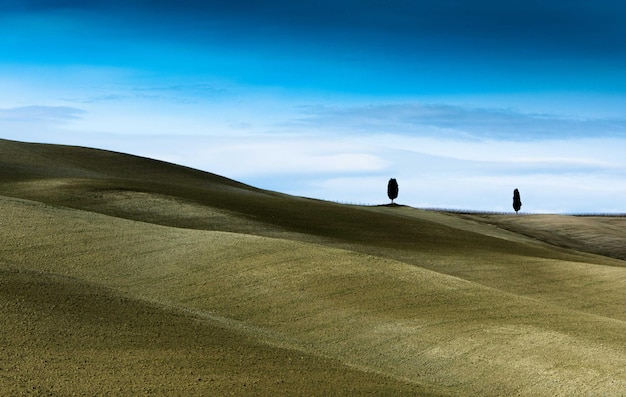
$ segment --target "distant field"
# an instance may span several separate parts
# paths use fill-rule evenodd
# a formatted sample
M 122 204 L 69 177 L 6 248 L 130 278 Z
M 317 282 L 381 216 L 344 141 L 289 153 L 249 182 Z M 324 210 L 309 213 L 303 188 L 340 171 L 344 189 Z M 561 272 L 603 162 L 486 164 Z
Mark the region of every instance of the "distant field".
M 283 395 L 445 395 L 623 396 L 626 389 L 626 263 L 624 218 L 552 216 L 462 215 L 400 207 L 360 207 L 300 198 L 261 190 L 218 176 L 154 160 L 82 148 L 0 141 L 0 235 L 4 244 L 0 250 L 0 391 L 6 395 L 26 394 Z
M 509 230 L 536 238 L 554 245 L 576 250 L 581 250 L 620 259 L 626 260 L 626 217 L 605 215 L 587 216 L 530 215 L 516 216 L 504 216 L 476 215 L 468 218 L 479 219 Z

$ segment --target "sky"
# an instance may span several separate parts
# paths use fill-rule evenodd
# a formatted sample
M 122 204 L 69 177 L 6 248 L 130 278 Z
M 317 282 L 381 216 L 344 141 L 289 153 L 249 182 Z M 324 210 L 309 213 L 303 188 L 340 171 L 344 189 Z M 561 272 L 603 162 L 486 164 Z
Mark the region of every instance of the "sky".
M 399 185 L 398 203 L 424 208 L 511 212 L 513 189 L 519 188 L 524 213 L 626 213 L 626 2 L 608 0 L 494 1 L 347 0 L 275 1 L 252 0 L 0 0 L 0 138 L 101 148 L 159 159 L 207 171 L 258 187 L 296 195 L 353 204 L 387 204 L 387 181 L 395 177 Z

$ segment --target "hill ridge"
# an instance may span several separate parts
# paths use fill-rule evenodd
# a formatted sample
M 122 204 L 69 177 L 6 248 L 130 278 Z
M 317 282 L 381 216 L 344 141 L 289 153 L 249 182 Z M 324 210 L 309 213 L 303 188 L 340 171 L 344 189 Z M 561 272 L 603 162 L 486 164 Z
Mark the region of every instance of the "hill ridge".
M 492 225 L 493 219 L 467 218 L 410 208 L 354 207 L 260 190 L 207 173 L 122 154 L 65 146 L 25 144 L 0 140 L 0 208 L 1 218 L 0 281 L 4 286 L 19 278 L 5 269 L 45 272 L 114 291 L 116 296 L 156 303 L 179 313 L 207 313 L 236 326 L 227 335 L 241 334 L 255 343 L 246 346 L 252 358 L 282 337 L 294 344 L 286 352 L 301 351 L 310 373 L 308 389 L 294 394 L 324 395 L 330 389 L 315 383 L 317 360 L 332 360 L 325 377 L 340 385 L 346 364 L 357 370 L 352 376 L 377 395 L 618 395 L 626 386 L 622 368 L 626 366 L 626 316 L 624 312 L 626 269 L 623 261 L 538 242 Z M 37 317 L 65 325 L 57 343 L 95 343 L 90 337 L 74 338 L 63 314 L 37 296 L 37 284 L 50 295 L 46 282 L 38 277 L 0 296 L 0 314 L 32 325 L 33 333 L 23 339 L 17 333 L 2 336 L 43 351 L 51 360 L 66 354 L 52 346 L 39 347 L 38 340 L 49 340 L 48 330 L 37 325 Z M 106 329 L 132 345 L 136 343 L 124 323 L 133 323 L 134 333 L 153 336 L 166 325 L 177 322 L 163 313 L 152 316 L 153 327 L 142 330 L 138 324 L 102 309 L 101 319 L 92 318 L 93 324 L 114 320 Z M 225 370 L 249 371 L 233 357 L 210 349 L 214 362 L 203 366 L 225 377 L 204 386 L 243 395 L 244 385 L 229 383 Z M 293 394 L 277 384 L 258 381 L 255 395 Z M 139 371 L 141 355 L 131 348 L 122 350 L 127 371 Z M 266 367 L 270 374 L 283 374 L 290 364 L 267 363 L 250 365 L 250 369 Z M 2 361 L 9 363 L 11 378 L 18 382 L 19 370 L 9 351 Z M 53 389 L 64 386 L 42 376 L 33 371 L 28 376 Z M 109 385 L 116 382 L 102 368 L 91 376 Z M 161 358 L 149 365 L 150 371 L 159 374 L 168 364 Z M 60 293 L 58 303 L 73 299 L 70 284 Z M 162 350 L 148 341 L 145 350 L 159 358 Z M 181 388 L 192 390 L 189 378 L 176 375 Z M 376 372 L 375 383 L 363 383 L 368 368 Z M 18 315 L 26 301 L 32 317 Z M 185 337 L 202 350 L 207 342 Z M 176 361 L 186 367 L 194 365 L 181 355 Z M 76 301 L 89 307 L 94 302 L 84 297 Z M 517 225 L 522 217 L 500 219 Z M 113 352 L 98 344 L 105 357 Z M 123 366 L 104 360 L 102 366 Z M 8 322 L 6 326 L 17 331 L 16 323 Z M 80 287 L 89 296 L 92 287 Z M 97 389 L 84 386 L 88 395 Z M 62 373 L 71 367 L 54 367 Z

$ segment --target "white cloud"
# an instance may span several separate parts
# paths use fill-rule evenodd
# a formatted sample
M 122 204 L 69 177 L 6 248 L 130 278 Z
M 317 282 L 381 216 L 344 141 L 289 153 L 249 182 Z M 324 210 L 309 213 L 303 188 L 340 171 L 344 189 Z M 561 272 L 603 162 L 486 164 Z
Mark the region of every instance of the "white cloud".
M 288 175 L 299 175 L 306 174 L 310 175 L 348 173 L 358 173 L 377 172 L 387 167 L 387 161 L 367 148 L 356 145 L 349 145 L 339 139 L 322 142 L 318 139 L 310 139 L 285 136 L 281 138 L 271 137 L 254 137 L 223 139 L 203 139 L 207 144 L 200 149 L 203 168 L 224 170 L 234 177 L 252 177 L 270 175 L 281 177 Z
M 525 143 L 524 150 L 532 161 L 507 160 L 500 145 L 471 142 L 453 142 L 459 151 L 476 151 L 469 159 L 441 156 L 436 147 L 432 154 L 429 145 L 420 145 L 418 150 L 410 146 L 400 149 L 376 143 L 384 138 L 363 139 L 339 136 L 320 139 L 262 137 L 207 139 L 186 143 L 187 147 L 197 147 L 185 156 L 181 153 L 180 161 L 196 167 L 227 176 L 261 187 L 293 194 L 349 203 L 376 204 L 386 203 L 386 183 L 390 177 L 397 177 L 400 185 L 399 203 L 421 207 L 451 208 L 496 211 L 510 211 L 513 188 L 519 188 L 525 198 L 523 211 L 528 212 L 626 212 L 626 160 L 618 160 L 621 150 L 626 144 L 626 140 L 612 140 L 609 147 L 605 141 L 584 140 L 567 142 L 571 156 L 544 157 L 542 153 L 545 148 L 543 143 Z M 604 147 L 607 160 L 584 149 Z

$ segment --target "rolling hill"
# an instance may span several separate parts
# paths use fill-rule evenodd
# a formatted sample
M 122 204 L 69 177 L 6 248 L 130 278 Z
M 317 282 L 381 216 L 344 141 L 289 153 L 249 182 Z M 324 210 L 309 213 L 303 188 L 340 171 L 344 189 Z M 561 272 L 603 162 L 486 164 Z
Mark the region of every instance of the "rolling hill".
M 0 252 L 0 307 L 1 313 L 0 388 L 8 395 L 31 393 L 39 394 L 276 395 L 538 395 L 622 395 L 626 389 L 626 264 L 623 260 L 623 217 L 585 218 L 549 215 L 517 216 L 471 216 L 399 207 L 348 206 L 262 190 L 212 174 L 150 159 L 94 149 L 0 140 L 0 199 L 2 248 Z

